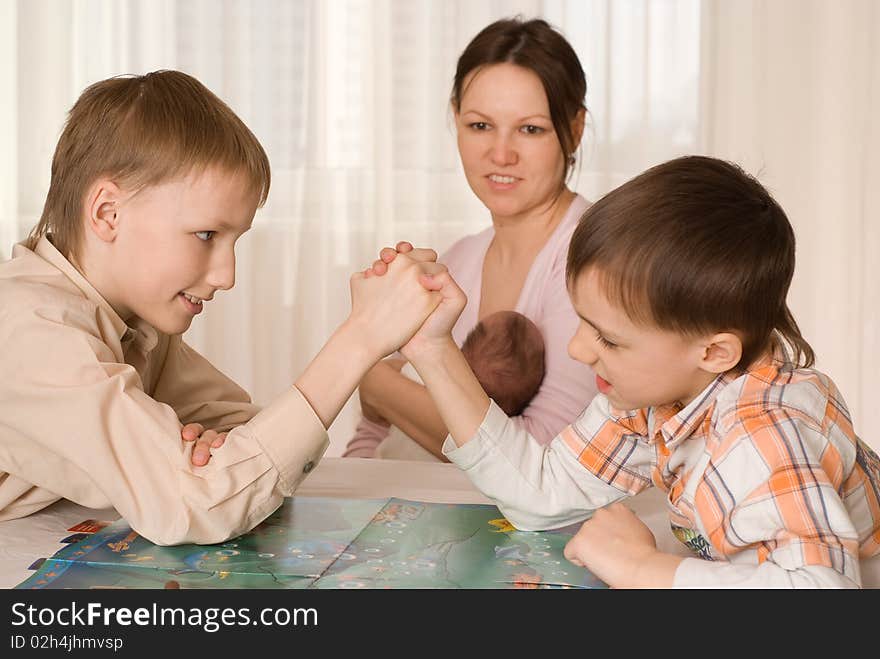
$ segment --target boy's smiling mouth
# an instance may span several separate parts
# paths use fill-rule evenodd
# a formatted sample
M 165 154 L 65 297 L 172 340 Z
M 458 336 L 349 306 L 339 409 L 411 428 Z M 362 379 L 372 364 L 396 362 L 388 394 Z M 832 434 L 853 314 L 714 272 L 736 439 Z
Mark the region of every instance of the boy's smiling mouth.
M 179 296 L 182 300 L 184 305 L 189 313 L 196 315 L 202 311 L 203 307 L 203 299 L 185 292 L 180 292 Z

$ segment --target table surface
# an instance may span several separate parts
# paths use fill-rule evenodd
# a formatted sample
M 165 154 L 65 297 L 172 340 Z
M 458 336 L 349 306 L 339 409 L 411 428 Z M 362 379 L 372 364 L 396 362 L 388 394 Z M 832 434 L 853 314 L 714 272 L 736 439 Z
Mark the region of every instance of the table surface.
M 297 490 L 298 495 L 346 498 L 381 498 L 392 497 L 440 503 L 490 503 L 455 465 L 444 463 L 325 457 Z M 61 548 L 60 540 L 70 534 L 66 529 L 86 519 L 113 521 L 120 517 L 114 509 L 91 509 L 66 501 L 60 501 L 45 509 L 25 518 L 0 522 L 0 588 L 13 588 L 33 573 L 27 567 L 37 558 L 51 556 Z M 671 534 L 662 491 L 652 488 L 625 502 L 651 529 L 661 550 L 688 557 L 689 551 Z M 880 588 L 880 556 L 862 562 L 862 575 L 864 587 Z

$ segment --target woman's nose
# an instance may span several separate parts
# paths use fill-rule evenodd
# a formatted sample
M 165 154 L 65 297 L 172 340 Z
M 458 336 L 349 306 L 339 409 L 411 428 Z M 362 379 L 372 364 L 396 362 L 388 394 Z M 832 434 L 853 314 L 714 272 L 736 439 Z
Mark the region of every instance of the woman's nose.
M 516 164 L 518 160 L 518 155 L 509 138 L 499 135 L 493 142 L 491 146 L 490 158 L 493 163 L 500 166 L 508 166 Z

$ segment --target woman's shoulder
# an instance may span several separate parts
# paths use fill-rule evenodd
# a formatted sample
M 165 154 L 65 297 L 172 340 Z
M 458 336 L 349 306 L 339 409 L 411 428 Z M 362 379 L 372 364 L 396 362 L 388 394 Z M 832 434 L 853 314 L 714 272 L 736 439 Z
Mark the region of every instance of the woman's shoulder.
M 483 258 L 494 233 L 494 227 L 489 227 L 483 231 L 465 236 L 457 240 L 454 244 L 441 254 L 438 260 L 446 266 L 459 285 L 466 289 L 478 283 L 481 278 Z
M 591 204 L 582 196 L 578 194 L 573 199 L 568 209 L 539 256 L 535 261 L 533 267 L 546 269 L 554 271 L 564 267 L 571 238 L 583 214 Z
M 559 226 L 559 232 L 567 236 L 566 241 L 567 242 L 583 215 L 592 203 L 580 194 L 575 195 Z
M 485 251 L 494 234 L 494 227 L 491 226 L 479 232 L 467 235 L 457 240 L 447 249 L 441 255 L 439 260 L 447 264 L 451 261 L 463 259 L 470 260 L 476 254 L 480 254 Z

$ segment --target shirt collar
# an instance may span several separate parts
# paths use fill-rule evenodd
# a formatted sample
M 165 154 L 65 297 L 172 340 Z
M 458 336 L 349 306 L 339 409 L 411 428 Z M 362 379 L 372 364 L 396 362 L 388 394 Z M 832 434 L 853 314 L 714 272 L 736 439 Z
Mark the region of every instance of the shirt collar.
M 670 451 L 674 449 L 683 441 L 692 435 L 697 428 L 701 425 L 710 411 L 719 393 L 732 381 L 736 378 L 735 374 L 726 373 L 718 376 L 697 396 L 683 408 L 667 406 L 656 409 L 655 413 L 662 424 L 660 428 L 660 434 L 666 446 Z
M 94 287 L 52 243 L 48 236 L 44 235 L 39 240 L 33 251 L 37 255 L 59 270 L 89 299 L 105 311 L 119 337 L 121 343 L 126 343 L 140 335 L 144 350 L 149 350 L 157 344 L 158 340 L 156 330 L 145 321 L 136 317 L 132 318 L 132 326 L 128 325 Z
M 745 376 L 758 378 L 765 382 L 773 382 L 780 371 L 793 368 L 780 342 L 776 341 L 771 354 L 755 363 L 746 372 L 734 370 L 719 375 L 691 402 L 679 411 L 674 407 L 667 406 L 655 409 L 655 414 L 661 422 L 660 433 L 667 448 L 671 450 L 693 434 L 696 429 L 705 421 L 706 417 L 713 409 L 714 404 L 720 394 L 727 386 Z

